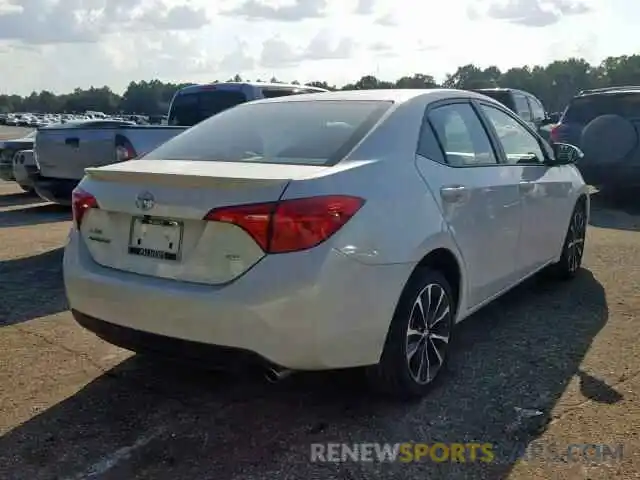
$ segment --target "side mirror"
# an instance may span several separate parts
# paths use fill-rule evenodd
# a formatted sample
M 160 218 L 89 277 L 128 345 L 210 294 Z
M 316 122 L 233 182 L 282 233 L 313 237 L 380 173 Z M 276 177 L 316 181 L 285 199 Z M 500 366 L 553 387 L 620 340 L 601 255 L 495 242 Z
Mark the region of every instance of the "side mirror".
M 584 155 L 582 151 L 577 147 L 573 145 L 564 143 L 554 143 L 552 146 L 553 153 L 554 155 L 554 159 L 546 163 L 550 165 L 564 165 L 573 164 L 577 162 L 582 159 Z
M 547 118 L 548 124 L 554 124 L 558 123 L 560 119 L 559 120 L 560 115 L 557 113 L 550 113 L 552 114 L 548 114 Z

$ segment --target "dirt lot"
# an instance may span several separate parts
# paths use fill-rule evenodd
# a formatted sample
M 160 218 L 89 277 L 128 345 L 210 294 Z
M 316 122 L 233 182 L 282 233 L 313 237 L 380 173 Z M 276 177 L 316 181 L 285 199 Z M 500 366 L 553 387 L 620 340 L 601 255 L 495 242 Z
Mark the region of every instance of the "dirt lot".
M 517 478 L 640 478 L 640 360 L 638 316 L 640 309 L 640 208 L 599 206 L 597 197 L 588 238 L 586 268 L 575 281 L 564 285 L 532 280 L 461 324 L 449 373 L 429 397 L 414 405 L 399 405 L 377 400 L 364 390 L 358 373 L 300 375 L 273 386 L 258 379 L 235 379 L 142 358 L 106 344 L 76 325 L 67 310 L 61 278 L 61 261 L 70 213 L 22 194 L 11 184 L 0 184 L 0 386 L 0 478 L 34 480 L 60 478 L 230 479 Z M 310 463 L 310 444 L 333 442 L 470 442 L 493 442 L 497 455 L 494 464 L 448 464 Z M 545 461 L 515 462 L 509 457 L 515 446 L 532 443 L 543 446 L 555 444 L 561 449 L 572 443 L 624 444 L 622 461 L 609 460 L 605 463 Z
M 33 128 L 19 127 L 0 126 L 0 140 L 3 140 L 20 138 L 33 131 Z

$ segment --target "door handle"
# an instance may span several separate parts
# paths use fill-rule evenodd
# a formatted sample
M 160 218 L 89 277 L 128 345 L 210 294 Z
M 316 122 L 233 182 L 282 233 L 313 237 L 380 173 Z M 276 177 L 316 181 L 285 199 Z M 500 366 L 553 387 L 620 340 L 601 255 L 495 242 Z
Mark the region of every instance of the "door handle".
M 468 191 L 466 187 L 461 185 L 456 185 L 454 186 L 442 187 L 440 191 L 442 199 L 447 202 L 453 203 L 462 201 L 468 197 Z
M 531 182 L 523 181 L 519 183 L 520 189 L 523 193 L 528 194 L 532 192 L 535 188 L 535 183 Z
M 76 149 L 79 145 L 79 138 L 75 137 L 71 137 L 73 138 L 66 138 L 65 140 L 65 144 L 69 146 L 76 147 Z

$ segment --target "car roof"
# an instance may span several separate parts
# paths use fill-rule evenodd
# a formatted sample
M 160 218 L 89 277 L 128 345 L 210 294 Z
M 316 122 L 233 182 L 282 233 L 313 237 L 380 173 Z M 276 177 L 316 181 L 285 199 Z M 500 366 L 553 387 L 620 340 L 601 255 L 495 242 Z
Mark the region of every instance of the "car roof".
M 190 90 L 196 90 L 200 88 L 219 86 L 248 86 L 262 88 L 276 88 L 313 90 L 319 92 L 326 92 L 326 90 L 322 88 L 299 84 L 294 84 L 267 82 L 219 82 L 217 83 L 190 85 L 185 87 L 180 90 L 182 92 L 186 92 Z
M 450 98 L 471 98 L 486 99 L 486 96 L 471 91 L 451 89 L 368 89 L 364 90 L 346 90 L 304 94 L 257 100 L 256 102 L 265 103 L 272 103 L 310 101 L 390 101 L 397 104 L 406 102 L 421 97 L 426 97 L 433 101 Z

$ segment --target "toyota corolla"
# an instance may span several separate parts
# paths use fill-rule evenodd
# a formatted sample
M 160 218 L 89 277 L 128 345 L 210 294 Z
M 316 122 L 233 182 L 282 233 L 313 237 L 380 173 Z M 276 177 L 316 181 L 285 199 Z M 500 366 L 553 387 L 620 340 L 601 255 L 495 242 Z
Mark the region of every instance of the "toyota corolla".
M 455 324 L 543 268 L 563 278 L 572 278 L 580 268 L 589 210 L 588 189 L 574 164 L 582 152 L 568 144 L 547 145 L 527 124 L 498 102 L 470 91 L 434 90 L 343 91 L 260 100 L 235 107 L 198 124 L 139 159 L 89 169 L 73 195 L 74 222 L 64 256 L 64 278 L 69 302 L 76 321 L 107 341 L 131 350 L 192 359 L 212 368 L 261 368 L 276 379 L 295 371 L 364 367 L 374 386 L 402 397 L 423 395 L 438 377 L 449 355 Z

